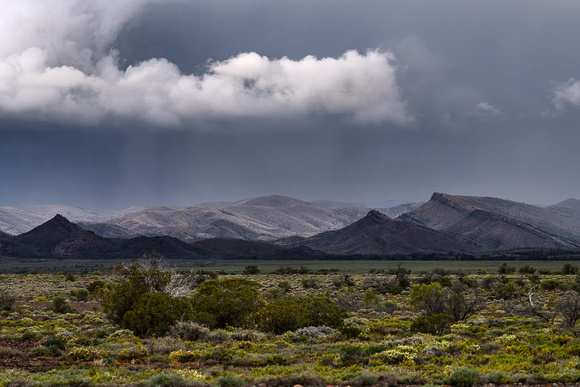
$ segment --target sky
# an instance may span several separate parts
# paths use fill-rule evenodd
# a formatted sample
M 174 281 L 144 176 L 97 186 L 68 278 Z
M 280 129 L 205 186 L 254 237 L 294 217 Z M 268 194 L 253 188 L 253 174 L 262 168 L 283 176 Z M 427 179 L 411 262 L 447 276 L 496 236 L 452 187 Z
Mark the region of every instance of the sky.
M 568 198 L 580 198 L 580 57 L 578 53 L 580 1 L 475 1 L 211 0 L 2 0 L 0 8 L 0 206 L 56 203 L 101 209 L 115 209 L 138 204 L 190 205 L 206 201 L 221 201 L 276 194 L 309 200 L 370 201 L 395 200 L 426 201 L 434 191 L 462 195 L 493 196 L 534 204 L 553 204 Z

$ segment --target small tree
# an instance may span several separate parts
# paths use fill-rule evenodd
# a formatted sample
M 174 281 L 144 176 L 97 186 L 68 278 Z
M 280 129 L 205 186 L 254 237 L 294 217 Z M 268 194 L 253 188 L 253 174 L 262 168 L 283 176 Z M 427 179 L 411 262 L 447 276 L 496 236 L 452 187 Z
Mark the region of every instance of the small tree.
M 245 267 L 242 273 L 242 274 L 249 275 L 253 275 L 261 273 L 257 265 L 249 265 Z
M 446 312 L 453 317 L 455 321 L 459 321 L 464 320 L 481 310 L 483 302 L 482 298 L 477 290 L 469 296 L 465 285 L 459 282 L 453 285 L 446 295 Z
M 464 320 L 478 312 L 482 306 L 482 298 L 477 291 L 469 295 L 466 285 L 460 282 L 456 282 L 452 284 L 451 288 L 443 288 L 440 283 L 436 282 L 427 285 L 423 284 L 413 286 L 410 295 L 410 301 L 412 306 L 417 310 L 428 316 L 438 314 L 445 314 L 449 315 L 456 321 Z
M 170 272 L 161 268 L 161 259 L 156 257 L 146 261 L 139 262 L 134 261 L 128 266 L 124 263 L 117 266 L 114 272 L 115 276 L 112 282 L 107 284 L 99 290 L 98 294 L 104 313 L 115 323 L 121 324 L 126 313 L 132 309 L 135 303 L 143 294 L 161 292 L 165 290 L 167 286 L 171 281 L 172 276 Z
M 410 293 L 410 304 L 416 309 L 423 312 L 427 315 L 442 313 L 445 313 L 446 309 L 445 303 L 446 301 L 446 293 L 440 283 L 433 283 L 429 284 L 421 284 L 413 286 L 413 287 Z
M 580 318 L 580 295 L 576 292 L 570 291 L 565 293 L 560 297 L 556 303 L 558 309 L 562 315 L 565 325 L 571 329 L 574 329 L 577 323 Z
M 503 275 L 515 273 L 516 269 L 514 266 L 511 266 L 504 262 L 498 269 L 498 273 Z
M 561 272 L 565 275 L 573 275 L 578 274 L 578 267 L 570 263 L 567 263 L 563 265 Z
M 0 309 L 3 310 L 8 311 L 12 310 L 13 307 L 16 301 L 16 295 L 11 291 L 7 289 L 3 288 L 1 289 L 0 290 Z

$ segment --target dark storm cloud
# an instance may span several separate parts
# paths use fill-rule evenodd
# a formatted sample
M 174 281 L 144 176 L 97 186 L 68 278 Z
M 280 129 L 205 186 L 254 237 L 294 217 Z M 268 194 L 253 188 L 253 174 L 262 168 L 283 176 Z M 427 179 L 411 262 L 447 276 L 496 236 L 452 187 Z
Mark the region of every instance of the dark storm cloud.
M 0 5 L 0 82 L 0 113 L 8 116 L 41 118 L 56 121 L 96 124 L 104 118 L 128 118 L 152 123 L 161 127 L 180 127 L 197 120 L 230 119 L 318 114 L 345 114 L 358 124 L 408 123 L 412 120 L 399 93 L 393 54 L 375 49 L 362 51 L 348 50 L 335 57 L 318 58 L 309 54 L 295 61 L 287 57 L 269 58 L 253 51 L 240 53 L 220 61 L 208 61 L 201 75 L 185 73 L 174 63 L 162 57 L 151 57 L 119 69 L 120 52 L 113 46 L 120 28 L 135 17 L 149 5 L 156 4 L 157 0 L 132 0 L 121 2 L 87 2 L 83 0 L 7 0 Z M 158 3 L 164 7 L 174 2 Z
M 239 54 L 257 52 L 256 63 L 269 67 L 285 55 L 293 65 L 309 55 L 336 60 L 351 49 L 363 57 L 368 49 L 390 56 L 381 68 L 392 73 L 386 95 L 399 105 L 397 116 L 387 112 L 386 119 L 352 121 L 365 105 L 348 105 L 348 109 L 298 109 L 289 114 L 223 114 L 206 122 L 182 120 L 184 113 L 177 114 L 181 127 L 168 130 L 156 120 L 135 120 L 133 116 L 155 111 L 149 107 L 132 106 L 133 115 L 101 117 L 101 110 L 94 113 L 92 125 L 13 121 L 0 123 L 0 172 L 4 182 L 0 187 L 0 198 L 4 204 L 63 202 L 96 207 L 117 207 L 139 203 L 186 204 L 210 200 L 223 200 L 277 193 L 309 199 L 366 200 L 396 199 L 427 200 L 432 191 L 497 196 L 535 203 L 552 203 L 570 197 L 580 197 L 577 149 L 578 140 L 580 59 L 575 48 L 580 38 L 580 28 L 576 20 L 580 7 L 576 1 L 548 3 L 521 1 L 442 2 L 326 1 L 207 1 L 154 2 L 123 22 L 119 35 L 109 45 L 119 51 L 111 65 L 125 77 L 129 66 L 156 70 L 158 75 L 204 75 L 209 59 L 221 64 L 233 59 L 253 59 Z

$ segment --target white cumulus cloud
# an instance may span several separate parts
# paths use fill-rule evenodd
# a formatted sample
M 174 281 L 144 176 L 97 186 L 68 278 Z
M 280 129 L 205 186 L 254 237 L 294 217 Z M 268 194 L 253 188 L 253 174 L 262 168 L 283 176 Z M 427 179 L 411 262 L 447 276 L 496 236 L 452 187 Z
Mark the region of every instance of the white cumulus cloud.
M 562 83 L 557 85 L 554 90 L 553 96 L 553 100 L 554 104 L 558 110 L 562 110 L 569 105 L 573 106 L 580 107 L 580 81 L 571 78 L 568 82 Z
M 194 120 L 304 115 L 321 113 L 345 115 L 354 121 L 363 124 L 389 122 L 403 124 L 412 120 L 397 85 L 395 58 L 390 52 L 373 50 L 362 53 L 349 51 L 336 58 L 317 58 L 310 55 L 296 61 L 288 58 L 269 58 L 252 52 L 242 53 L 223 61 L 210 62 L 203 75 L 183 74 L 177 65 L 161 58 L 155 58 L 130 66 L 125 71 L 120 68 L 112 44 L 123 25 L 154 0 L 2 0 L 0 7 L 0 114 L 41 119 L 94 123 L 104 118 L 118 117 L 143 120 L 160 125 L 182 125 Z

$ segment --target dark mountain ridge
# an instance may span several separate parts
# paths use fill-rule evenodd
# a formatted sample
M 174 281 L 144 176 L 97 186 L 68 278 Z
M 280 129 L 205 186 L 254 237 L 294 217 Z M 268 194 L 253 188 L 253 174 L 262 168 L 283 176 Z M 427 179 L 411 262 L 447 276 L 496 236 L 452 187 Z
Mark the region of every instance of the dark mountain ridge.
M 400 215 L 397 219 L 438 230 L 463 241 L 475 243 L 489 250 L 498 250 L 518 248 L 574 248 L 580 246 L 580 214 L 555 206 L 545 208 L 507 200 L 489 197 L 458 196 L 439 193 L 434 193 L 431 199 L 416 210 Z
M 325 254 L 306 247 L 287 248 L 264 242 L 236 239 L 214 238 L 191 244 L 173 237 L 163 236 L 124 238 L 104 238 L 84 229 L 59 215 L 28 232 L 2 241 L 0 245 L 1 256 L 33 258 L 87 258 L 100 259 L 123 258 L 135 258 L 141 256 L 145 252 L 149 253 L 160 252 L 165 258 L 198 259 L 222 259 L 243 258 L 294 259 L 321 256 Z
M 201 258 L 205 256 L 203 251 L 177 239 L 168 237 L 145 237 L 129 239 L 117 239 L 101 237 L 76 225 L 60 215 L 56 215 L 54 218 L 28 232 L 1 242 L 1 251 L 3 256 L 35 258 L 101 258 L 105 259 L 125 257 L 130 258 L 139 257 L 142 252 L 162 251 L 167 257 Z
M 14 256 L 43 257 L 47 256 L 70 257 L 93 256 L 106 255 L 115 249 L 115 245 L 112 241 L 85 230 L 60 215 L 56 215 L 54 218 L 28 232 L 6 240 L 2 244 L 2 255 Z
M 325 232 L 298 242 L 299 245 L 333 254 L 348 255 L 382 255 L 425 253 L 473 253 L 481 250 L 475 245 L 456 240 L 437 231 L 410 223 L 394 220 L 379 212 L 372 210 L 365 217 L 354 223 L 339 230 Z

